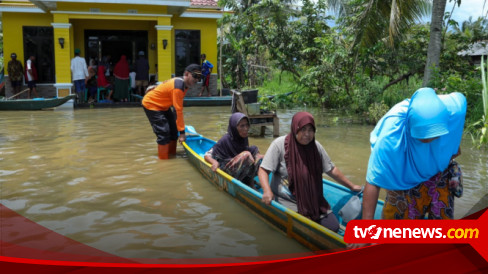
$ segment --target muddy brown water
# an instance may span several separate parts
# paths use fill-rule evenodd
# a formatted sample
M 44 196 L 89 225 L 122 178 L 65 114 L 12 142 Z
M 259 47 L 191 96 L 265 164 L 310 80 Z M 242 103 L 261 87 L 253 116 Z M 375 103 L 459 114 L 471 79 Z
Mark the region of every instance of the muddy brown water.
M 74 110 L 0 112 L 0 202 L 22 215 L 56 232 L 106 252 L 129 258 L 214 258 L 277 255 L 307 252 L 307 249 L 268 225 L 230 197 L 206 181 L 188 161 L 182 147 L 178 145 L 177 158 L 165 161 L 158 160 L 155 138 L 142 108 L 121 108 L 117 109 L 78 109 Z M 368 139 L 373 126 L 355 123 L 352 118 L 317 109 L 307 109 L 315 115 L 318 131 L 315 137 L 325 148 L 335 164 L 356 184 L 363 184 L 370 150 Z M 462 145 L 462 155 L 458 158 L 464 173 L 464 197 L 455 200 L 456 219 L 488 206 L 488 153 L 471 147 L 470 139 L 465 138 Z M 230 107 L 188 107 L 184 109 L 186 124 L 193 125 L 198 132 L 209 138 L 216 140 L 226 132 Z M 292 116 L 297 110 L 280 110 L 280 135 L 288 134 Z M 264 153 L 273 139 L 269 128 L 264 137 L 252 136 L 249 141 Z

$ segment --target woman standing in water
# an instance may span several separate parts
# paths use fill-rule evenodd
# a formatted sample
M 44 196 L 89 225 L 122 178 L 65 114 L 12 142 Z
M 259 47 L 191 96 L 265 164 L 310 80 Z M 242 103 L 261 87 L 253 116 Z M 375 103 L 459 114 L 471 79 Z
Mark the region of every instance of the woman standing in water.
M 466 98 L 460 93 L 452 93 L 448 95 L 437 95 L 432 88 L 423 88 L 416 91 L 412 97 L 397 104 L 380 120 L 371 134 L 370 140 L 372 150 L 369 161 L 363 200 L 363 219 L 373 219 L 375 209 L 380 188 L 387 189 L 387 194 L 383 211 L 383 219 L 422 219 L 426 217 L 430 219 L 454 219 L 454 196 L 462 195 L 462 177 L 458 164 L 453 160 L 461 153 L 460 146 L 466 112 Z

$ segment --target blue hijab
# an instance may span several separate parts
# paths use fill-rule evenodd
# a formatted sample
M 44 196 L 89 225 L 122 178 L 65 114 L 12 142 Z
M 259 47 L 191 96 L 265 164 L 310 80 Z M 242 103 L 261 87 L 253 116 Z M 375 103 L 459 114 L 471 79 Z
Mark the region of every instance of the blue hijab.
M 458 152 L 462 136 L 467 105 L 465 97 L 460 93 L 455 92 L 448 95 L 437 95 L 432 88 L 421 88 L 415 92 L 411 99 L 407 99 L 394 106 L 378 123 L 370 135 L 370 141 L 372 150 L 369 160 L 366 179 L 368 183 L 390 190 L 406 190 L 414 187 L 447 168 L 452 156 Z M 428 139 L 435 138 L 431 143 L 423 143 L 418 139 Z

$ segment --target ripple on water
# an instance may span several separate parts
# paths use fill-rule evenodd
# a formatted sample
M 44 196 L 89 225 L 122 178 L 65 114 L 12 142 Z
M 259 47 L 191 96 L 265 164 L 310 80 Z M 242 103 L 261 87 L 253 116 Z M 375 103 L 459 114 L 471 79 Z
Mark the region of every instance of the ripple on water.
M 72 180 L 67 183 L 69 185 L 74 186 L 78 184 L 86 181 L 87 179 L 86 177 L 82 177 L 80 178 L 76 178 Z
M 120 199 L 112 203 L 113 205 L 117 205 L 121 207 L 125 207 L 131 205 L 140 204 L 141 202 L 140 200 L 131 198 L 120 198 Z
M 68 200 L 67 204 L 84 203 L 89 202 L 94 202 L 108 195 L 111 195 L 108 193 L 97 192 L 93 192 L 81 191 L 77 197 L 79 198 L 72 198 L 69 202 Z
M 26 199 L 21 199 L 9 200 L 1 199 L 0 202 L 3 205 L 7 207 L 12 210 L 21 210 L 25 209 L 27 204 L 30 201 Z
M 56 206 L 53 204 L 38 204 L 29 208 L 26 212 L 26 213 L 31 214 L 58 214 L 67 212 L 71 210 L 72 209 L 64 206 Z
M 129 210 L 124 210 L 120 215 L 121 220 L 125 222 L 133 223 L 148 222 L 152 222 L 156 221 L 161 220 L 161 215 L 159 214 L 151 214 L 139 211 Z
M 64 235 L 71 235 L 79 233 L 84 233 L 88 231 L 93 231 L 94 227 L 97 223 L 97 221 L 102 219 L 108 214 L 103 211 L 92 211 L 85 214 L 60 220 L 45 220 L 39 223 L 42 225 L 58 232 Z
M 3 176 L 10 176 L 16 174 L 25 170 L 26 169 L 20 169 L 16 170 L 0 170 L 0 177 Z

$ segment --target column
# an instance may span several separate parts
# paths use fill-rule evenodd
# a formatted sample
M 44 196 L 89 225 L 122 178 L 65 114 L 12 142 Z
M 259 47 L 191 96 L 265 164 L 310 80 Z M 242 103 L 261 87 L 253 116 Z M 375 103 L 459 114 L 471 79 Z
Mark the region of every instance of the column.
M 161 82 L 171 78 L 174 65 L 174 43 L 173 39 L 172 30 L 173 26 L 169 25 L 172 18 L 164 17 L 162 18 L 158 18 L 158 23 L 155 27 L 157 31 L 157 42 L 156 40 L 157 47 L 158 81 Z
M 71 23 L 50 23 L 53 27 L 54 31 L 54 43 L 55 65 L 55 82 L 56 92 L 58 97 L 63 97 L 71 94 L 72 81 L 71 81 L 70 58 L 70 33 Z

